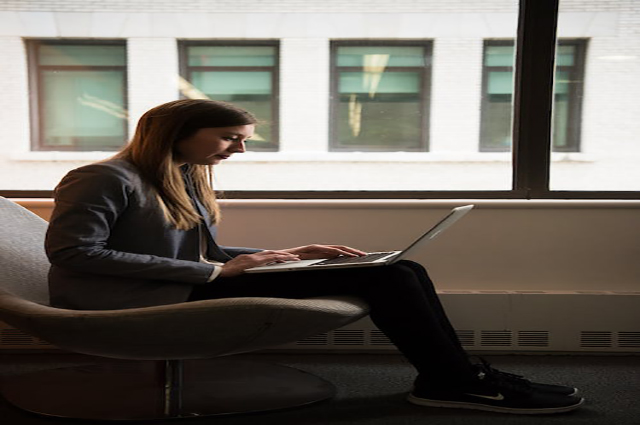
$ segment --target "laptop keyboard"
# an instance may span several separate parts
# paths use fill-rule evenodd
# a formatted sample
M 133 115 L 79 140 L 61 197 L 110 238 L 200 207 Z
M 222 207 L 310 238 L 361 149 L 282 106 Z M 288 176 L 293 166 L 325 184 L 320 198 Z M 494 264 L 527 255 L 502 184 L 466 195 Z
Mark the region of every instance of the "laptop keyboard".
M 362 256 L 354 257 L 342 256 L 334 258 L 321 261 L 310 265 L 311 266 L 325 265 L 348 264 L 367 262 L 371 262 L 389 255 L 394 252 L 381 252 L 379 253 L 372 253 Z

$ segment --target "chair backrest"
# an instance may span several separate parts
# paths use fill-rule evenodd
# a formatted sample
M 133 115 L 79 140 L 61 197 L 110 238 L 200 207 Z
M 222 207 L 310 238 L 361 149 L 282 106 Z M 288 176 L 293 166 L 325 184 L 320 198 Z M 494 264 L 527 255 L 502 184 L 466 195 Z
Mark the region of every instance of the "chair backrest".
M 47 222 L 21 206 L 0 196 L 0 289 L 16 296 L 41 304 L 49 305 L 48 282 L 47 278 L 49 263 L 44 250 L 44 240 L 47 227 Z

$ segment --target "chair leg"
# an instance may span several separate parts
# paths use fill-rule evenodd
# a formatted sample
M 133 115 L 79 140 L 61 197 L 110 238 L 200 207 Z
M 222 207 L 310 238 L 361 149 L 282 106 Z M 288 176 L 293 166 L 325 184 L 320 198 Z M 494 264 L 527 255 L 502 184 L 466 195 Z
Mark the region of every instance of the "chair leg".
M 50 370 L 4 378 L 0 387 L 0 392 L 5 399 L 18 408 L 41 415 L 90 420 L 156 420 L 263 412 L 304 406 L 331 398 L 335 393 L 335 389 L 331 383 L 302 371 L 285 366 L 228 358 L 220 358 L 209 360 L 172 360 L 160 362 L 117 362 Z
M 182 402 L 183 380 L 184 365 L 182 360 L 166 360 L 163 362 L 164 368 L 163 372 L 165 396 L 164 408 L 165 416 L 170 417 L 180 417 L 182 410 Z

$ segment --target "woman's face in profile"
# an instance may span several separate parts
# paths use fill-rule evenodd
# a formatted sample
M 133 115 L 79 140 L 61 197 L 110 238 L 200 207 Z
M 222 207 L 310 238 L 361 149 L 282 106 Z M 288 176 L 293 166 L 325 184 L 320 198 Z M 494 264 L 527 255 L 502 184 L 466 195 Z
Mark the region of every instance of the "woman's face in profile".
M 241 153 L 245 152 L 245 141 L 254 135 L 255 125 L 241 125 L 243 126 L 203 128 L 199 129 L 195 134 L 176 143 L 175 150 L 176 154 L 175 161 L 181 164 L 185 163 L 203 165 L 215 165 L 228 158 L 235 153 Z

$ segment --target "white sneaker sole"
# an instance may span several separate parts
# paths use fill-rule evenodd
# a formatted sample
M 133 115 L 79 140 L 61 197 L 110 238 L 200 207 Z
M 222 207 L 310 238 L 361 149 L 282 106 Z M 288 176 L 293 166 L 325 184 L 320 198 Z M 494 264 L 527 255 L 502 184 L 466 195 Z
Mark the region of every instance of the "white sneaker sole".
M 524 408 L 513 408 L 488 405 L 480 403 L 461 402 L 451 401 L 433 400 L 415 397 L 411 393 L 406 399 L 411 403 L 416 405 L 432 407 L 459 408 L 503 413 L 518 414 L 526 414 L 530 415 L 539 414 L 554 414 L 572 411 L 580 407 L 584 402 L 584 398 L 580 398 L 580 402 L 574 405 L 568 406 L 549 408 L 532 408 L 528 409 Z

